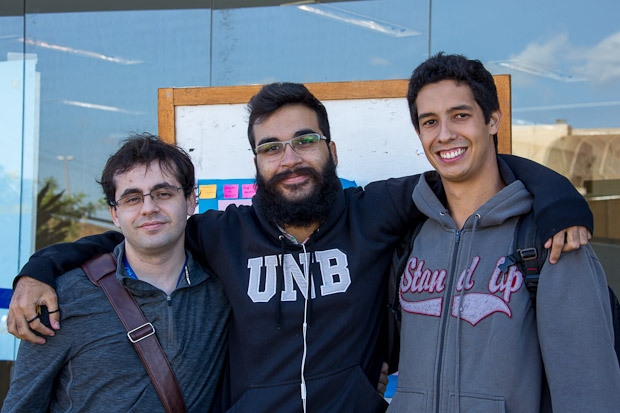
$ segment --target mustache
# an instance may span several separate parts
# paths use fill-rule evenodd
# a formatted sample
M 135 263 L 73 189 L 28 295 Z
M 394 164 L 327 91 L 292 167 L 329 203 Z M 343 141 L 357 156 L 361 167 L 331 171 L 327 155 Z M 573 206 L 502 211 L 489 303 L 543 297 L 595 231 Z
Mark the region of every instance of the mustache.
M 267 185 L 270 186 L 274 185 L 294 175 L 305 175 L 309 176 L 319 183 L 322 181 L 322 175 L 315 169 L 311 167 L 299 167 L 292 170 L 287 170 L 279 173 L 270 178 L 267 182 Z

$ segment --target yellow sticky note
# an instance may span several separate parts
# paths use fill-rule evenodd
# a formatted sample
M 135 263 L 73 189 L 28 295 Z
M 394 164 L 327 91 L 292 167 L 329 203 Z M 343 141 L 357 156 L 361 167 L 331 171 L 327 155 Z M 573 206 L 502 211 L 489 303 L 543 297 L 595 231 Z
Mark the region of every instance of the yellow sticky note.
M 216 191 L 217 185 L 213 184 L 209 184 L 211 185 L 200 185 L 199 187 L 200 199 L 215 199 L 216 197 Z

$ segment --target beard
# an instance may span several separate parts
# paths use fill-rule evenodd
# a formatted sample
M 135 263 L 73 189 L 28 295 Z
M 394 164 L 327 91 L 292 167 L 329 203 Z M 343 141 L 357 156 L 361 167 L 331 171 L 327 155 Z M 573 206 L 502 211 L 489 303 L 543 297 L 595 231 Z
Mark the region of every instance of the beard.
M 260 203 L 262 212 L 269 222 L 284 227 L 288 226 L 307 227 L 325 220 L 334 205 L 341 187 L 340 182 L 336 174 L 336 166 L 331 155 L 320 172 L 310 167 L 302 167 L 276 174 L 266 181 L 257 170 L 256 181 L 256 195 Z M 314 181 L 311 192 L 301 199 L 289 200 L 282 195 L 278 188 L 278 183 L 294 174 L 298 175 L 304 174 Z M 295 186 L 290 187 L 294 190 Z

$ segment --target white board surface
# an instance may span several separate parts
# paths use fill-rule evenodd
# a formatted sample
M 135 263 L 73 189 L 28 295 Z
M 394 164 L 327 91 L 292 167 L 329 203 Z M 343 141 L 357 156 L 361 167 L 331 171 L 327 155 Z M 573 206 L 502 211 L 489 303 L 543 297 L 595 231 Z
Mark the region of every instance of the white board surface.
M 406 98 L 388 98 L 384 99 L 323 100 L 329 116 L 332 140 L 336 143 L 339 162 L 338 167 L 338 177 L 354 181 L 362 186 L 372 181 L 419 173 L 432 169 L 425 156 L 420 142 L 410 121 Z M 179 106 L 175 107 L 176 129 L 176 143 L 189 152 L 196 167 L 197 179 L 234 179 L 253 178 L 255 174 L 253 155 L 247 139 L 247 127 L 248 113 L 245 104 L 225 104 L 221 105 Z

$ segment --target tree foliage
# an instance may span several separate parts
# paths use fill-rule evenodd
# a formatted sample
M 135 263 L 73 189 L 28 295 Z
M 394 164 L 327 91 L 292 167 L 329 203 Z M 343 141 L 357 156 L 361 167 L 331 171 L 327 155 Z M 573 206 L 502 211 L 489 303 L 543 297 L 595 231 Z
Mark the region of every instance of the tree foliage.
M 76 236 L 79 225 L 79 221 L 83 218 L 94 212 L 96 205 L 90 202 L 85 201 L 86 194 L 80 193 L 76 193 L 65 197 L 64 190 L 59 189 L 57 184 L 53 178 L 47 178 L 37 197 L 37 223 L 35 249 L 38 250 L 44 247 L 55 243 L 69 241 L 73 240 Z

